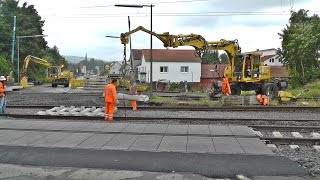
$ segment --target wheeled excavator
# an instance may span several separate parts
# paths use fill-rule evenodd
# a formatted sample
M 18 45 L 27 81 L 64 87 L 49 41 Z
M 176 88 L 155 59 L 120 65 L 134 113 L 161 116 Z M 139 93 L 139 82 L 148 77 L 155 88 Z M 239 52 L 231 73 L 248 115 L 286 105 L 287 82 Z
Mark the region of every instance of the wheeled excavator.
M 218 50 L 223 50 L 227 53 L 229 61 L 223 76 L 228 78 L 231 87 L 231 91 L 232 95 L 240 95 L 242 91 L 255 91 L 259 94 L 262 94 L 275 97 L 278 95 L 279 88 L 283 89 L 286 83 L 279 83 L 271 82 L 270 70 L 270 66 L 264 66 L 261 62 L 261 53 L 241 53 L 241 49 L 239 45 L 238 40 L 228 40 L 222 39 L 219 41 L 206 41 L 204 37 L 200 35 L 196 34 L 182 35 L 184 34 L 176 35 L 171 35 L 168 31 L 161 34 L 153 32 L 141 26 L 140 26 L 130 31 L 125 33 L 121 33 L 120 38 L 121 42 L 124 46 L 124 57 L 126 57 L 125 51 L 126 45 L 129 41 L 129 36 L 135 32 L 142 31 L 152 35 L 156 37 L 163 42 L 164 47 L 168 48 L 171 47 L 176 48 L 180 46 L 192 46 L 200 57 L 203 53 L 207 51 Z M 221 83 L 217 82 L 213 82 L 213 88 L 215 89 L 214 94 L 221 93 Z
M 34 56 L 28 55 L 24 60 L 23 68 L 22 69 L 20 85 L 24 87 L 26 87 L 28 84 L 27 79 L 27 71 L 30 61 L 39 64 L 46 66 L 47 68 L 46 73 L 47 71 L 47 79 L 52 81 L 52 87 L 56 87 L 59 85 L 64 85 L 65 87 L 69 87 L 69 82 L 72 77 L 73 77 L 73 73 L 70 71 L 66 70 L 62 71 L 63 65 L 57 66 L 55 66 L 48 62 L 48 61 Z

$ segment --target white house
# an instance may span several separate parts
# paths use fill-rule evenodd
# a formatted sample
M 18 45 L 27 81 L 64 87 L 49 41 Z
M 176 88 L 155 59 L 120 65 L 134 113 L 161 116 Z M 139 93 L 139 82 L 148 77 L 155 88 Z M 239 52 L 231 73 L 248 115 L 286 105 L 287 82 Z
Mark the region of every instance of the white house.
M 169 80 L 171 82 L 179 82 L 183 81 L 192 82 L 200 82 L 201 72 L 201 59 L 197 55 L 194 50 L 187 50 L 157 49 L 153 49 L 153 63 L 152 61 L 153 70 L 152 68 L 153 74 L 152 81 L 157 81 L 163 79 Z M 138 79 L 142 82 L 150 82 L 150 49 L 142 49 L 141 52 L 141 58 L 135 62 Z M 141 64 L 139 62 L 141 59 Z
M 277 56 L 275 47 L 270 49 L 260 50 L 258 50 L 253 52 L 258 52 L 262 53 L 261 61 L 262 61 L 264 65 L 273 66 L 283 66 L 283 62 L 282 64 Z
M 117 75 L 121 74 L 120 69 L 121 69 L 121 65 L 120 62 L 116 61 L 114 61 L 110 66 L 109 74 L 112 75 Z

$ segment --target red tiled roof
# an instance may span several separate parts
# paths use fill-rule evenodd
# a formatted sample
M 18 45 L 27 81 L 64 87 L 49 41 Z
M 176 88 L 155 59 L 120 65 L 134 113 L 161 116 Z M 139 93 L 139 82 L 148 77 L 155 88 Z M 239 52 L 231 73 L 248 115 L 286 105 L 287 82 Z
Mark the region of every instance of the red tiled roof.
M 284 78 L 289 77 L 288 71 L 285 67 L 281 66 L 269 66 L 271 67 L 270 72 L 271 70 L 271 77 L 276 78 Z
M 209 70 L 215 70 L 216 66 L 216 65 L 208 64 L 202 64 L 201 67 L 201 78 L 219 78 L 219 74 L 221 78 L 222 77 L 225 69 L 227 66 L 227 64 L 217 64 L 217 68 L 217 72 L 213 72 Z
M 152 54 L 153 52 L 153 62 L 196 62 L 200 63 L 201 61 L 200 57 L 198 56 L 197 55 L 195 50 L 181 50 L 163 49 L 153 49 Z M 148 49 L 143 49 L 142 52 L 146 61 L 146 62 L 150 62 L 150 50 Z
M 135 60 L 141 60 L 142 54 L 142 50 L 138 49 L 132 49 L 132 53 L 134 61 Z
M 261 57 L 261 62 L 263 62 L 270 59 L 271 58 L 277 55 L 269 55 Z

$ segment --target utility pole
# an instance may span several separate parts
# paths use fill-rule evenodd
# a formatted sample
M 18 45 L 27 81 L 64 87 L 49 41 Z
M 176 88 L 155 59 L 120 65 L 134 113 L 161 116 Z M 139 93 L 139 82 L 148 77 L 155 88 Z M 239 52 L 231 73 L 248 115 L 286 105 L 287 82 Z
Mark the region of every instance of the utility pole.
M 12 43 L 12 48 L 11 61 L 11 65 L 10 78 L 12 83 L 14 83 L 13 73 L 14 65 L 14 54 L 15 40 L 16 24 L 16 16 L 14 16 L 13 27 L 13 31 L 12 40 L 13 38 Z

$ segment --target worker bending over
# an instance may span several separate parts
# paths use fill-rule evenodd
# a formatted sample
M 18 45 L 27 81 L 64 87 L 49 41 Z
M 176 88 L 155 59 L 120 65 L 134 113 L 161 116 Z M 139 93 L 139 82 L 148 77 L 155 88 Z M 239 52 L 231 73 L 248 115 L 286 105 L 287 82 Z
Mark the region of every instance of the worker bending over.
M 129 89 L 130 93 L 130 95 L 137 95 L 137 91 L 136 82 L 134 79 L 131 79 L 130 82 L 131 85 Z M 132 100 L 131 103 L 132 107 L 134 111 L 137 110 L 137 104 L 136 100 Z
M 226 77 L 224 77 L 222 83 L 222 92 L 223 94 L 229 96 L 227 95 L 231 95 L 231 90 L 230 85 L 228 81 L 228 78 Z
M 115 109 L 116 104 L 118 104 L 117 93 L 116 91 L 117 81 L 118 80 L 114 79 L 107 85 L 106 85 L 104 90 L 105 92 L 105 105 L 106 103 L 105 110 L 105 121 L 111 121 L 113 120 L 113 116 Z
M 6 81 L 6 78 L 4 76 L 0 76 L 0 114 L 1 114 L 5 113 L 6 105 L 6 100 L 5 98 L 6 94 L 4 85 Z

